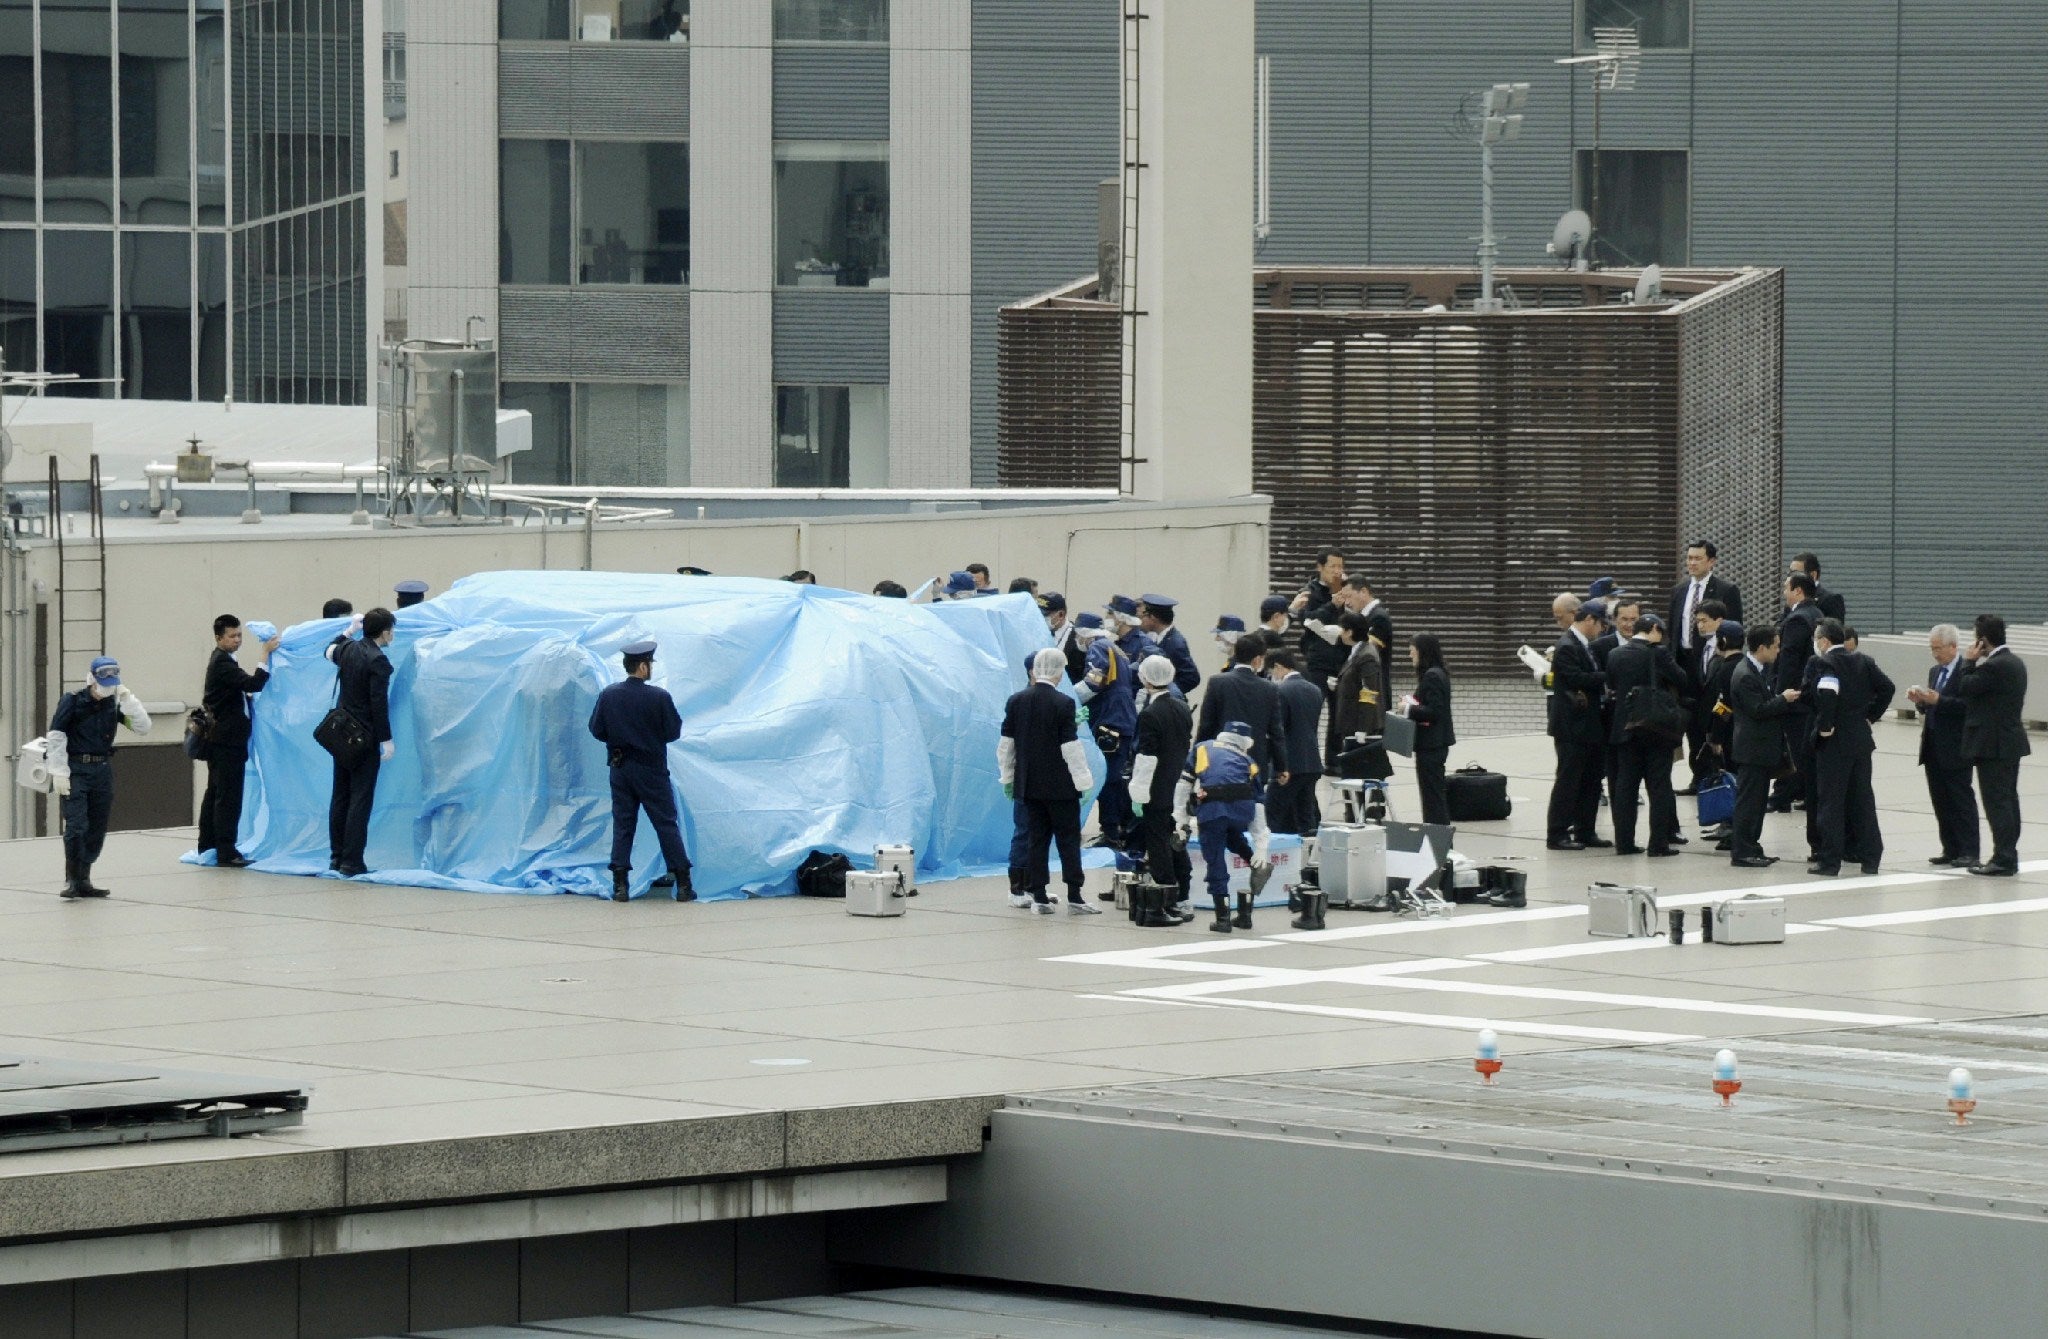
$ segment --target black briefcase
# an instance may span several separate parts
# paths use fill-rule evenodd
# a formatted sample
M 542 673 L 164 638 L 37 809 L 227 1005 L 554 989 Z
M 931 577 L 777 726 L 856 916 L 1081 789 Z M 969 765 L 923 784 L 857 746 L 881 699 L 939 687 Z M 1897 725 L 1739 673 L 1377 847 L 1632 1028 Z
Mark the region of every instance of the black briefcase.
M 1383 740 L 1385 749 L 1391 753 L 1406 757 L 1412 757 L 1415 747 L 1417 732 L 1416 724 L 1406 716 L 1390 713 L 1385 717 Z
M 368 726 L 347 710 L 335 706 L 315 728 L 314 739 L 343 769 L 351 769 L 364 760 L 376 746 Z
M 1449 815 L 1453 823 L 1505 820 L 1512 814 L 1512 803 L 1507 794 L 1507 777 L 1474 764 L 1451 773 L 1445 779 Z

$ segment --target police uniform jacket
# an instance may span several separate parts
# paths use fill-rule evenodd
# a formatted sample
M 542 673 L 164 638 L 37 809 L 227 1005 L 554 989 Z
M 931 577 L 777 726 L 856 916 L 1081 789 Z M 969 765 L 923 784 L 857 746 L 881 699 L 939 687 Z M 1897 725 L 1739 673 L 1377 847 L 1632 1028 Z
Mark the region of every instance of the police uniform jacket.
M 1198 823 L 1223 822 L 1247 828 L 1255 817 L 1255 781 L 1261 770 L 1256 761 L 1235 749 L 1209 741 L 1196 745 L 1193 768 L 1198 794 L 1195 815 Z
M 1958 690 L 1965 702 L 1962 753 L 1971 760 L 2015 760 L 2029 755 L 2032 750 L 2021 718 L 2027 689 L 2026 665 L 2008 649 L 2000 648 L 1990 655 L 1969 664 L 1961 677 Z
M 203 689 L 203 703 L 213 722 L 208 742 L 216 747 L 245 748 L 252 732 L 245 695 L 262 691 L 270 677 L 267 667 L 256 670 L 253 674 L 242 670 L 232 653 L 217 646 L 210 657 Z
M 1275 685 L 1279 701 L 1282 744 L 1275 765 L 1278 770 L 1297 776 L 1320 774 L 1322 770 L 1319 730 L 1324 701 L 1322 693 L 1312 681 L 1298 673 Z
M 1097 676 L 1098 687 L 1088 702 L 1092 726 L 1117 731 L 1123 741 L 1132 740 L 1136 727 L 1135 682 L 1135 666 L 1107 636 L 1096 638 L 1089 646 L 1087 652 L 1088 674 Z
M 1212 740 L 1227 723 L 1235 721 L 1248 726 L 1252 760 L 1269 772 L 1268 761 L 1282 754 L 1285 746 L 1281 735 L 1279 694 L 1276 686 L 1245 665 L 1239 665 L 1226 672 L 1212 677 L 1204 690 L 1195 738 L 1199 741 Z
M 588 725 L 591 735 L 617 752 L 621 762 L 667 770 L 666 746 L 681 737 L 681 719 L 670 693 L 646 680 L 629 677 L 604 689 L 599 695 Z
M 1939 696 L 1932 706 L 1916 706 L 1923 721 L 1918 759 L 1920 765 L 1942 769 L 1960 769 L 1970 765 L 1963 748 L 1967 704 L 1960 692 L 1960 684 L 1968 663 L 1959 655 L 1946 666 L 1936 665 L 1929 670 L 1928 684 Z
M 1607 676 L 1594 663 L 1588 644 L 1582 642 L 1574 629 L 1567 628 L 1554 645 L 1549 680 L 1551 691 L 1548 703 L 1547 733 L 1555 739 L 1584 744 L 1604 744 L 1606 737 L 1601 706 Z
M 1849 748 L 1867 753 L 1875 750 L 1871 725 L 1883 716 L 1896 692 L 1896 686 L 1871 657 L 1837 646 L 1818 659 L 1819 668 L 1812 725 L 1816 746 L 1833 749 Z
M 1771 667 L 1760 667 L 1746 655 L 1738 659 L 1730 680 L 1729 699 L 1733 713 L 1730 758 L 1733 765 L 1778 768 L 1784 760 L 1786 749 L 1785 724 L 1793 709 L 1776 688 Z
M 121 718 L 118 697 L 111 694 L 103 698 L 96 698 L 88 685 L 60 697 L 49 728 L 64 733 L 68 755 L 74 763 L 82 755 L 103 757 L 111 754 Z
M 1138 770 L 1133 775 L 1133 798 L 1162 814 L 1171 811 L 1176 787 L 1186 770 L 1193 733 L 1192 713 L 1184 698 L 1169 692 L 1155 695 L 1139 714 L 1137 733 Z M 1149 784 L 1141 792 L 1138 784 L 1149 758 L 1151 763 Z
M 1660 687 L 1676 695 L 1686 688 L 1686 678 L 1667 648 L 1633 638 L 1614 648 L 1607 660 L 1606 685 L 1610 701 L 1608 742 L 1618 745 L 1632 741 L 1628 729 L 1628 700 L 1634 689 L 1641 687 Z
M 1077 739 L 1075 701 L 1051 684 L 1035 683 L 1007 699 L 1000 736 L 1011 741 L 1014 748 L 1014 793 L 1019 799 L 1056 803 L 1073 803 L 1079 796 L 1061 749 Z
M 337 652 L 339 689 L 338 704 L 370 729 L 375 742 L 380 744 L 392 740 L 388 711 L 388 686 L 394 669 L 381 646 L 367 638 L 349 643 Z
M 1157 640 L 1158 652 L 1169 660 L 1175 668 L 1173 684 L 1183 695 L 1191 693 L 1201 686 L 1202 676 L 1184 636 L 1177 627 L 1168 627 Z
M 1115 640 L 1117 646 L 1128 662 L 1134 676 L 1137 667 L 1143 659 L 1159 651 L 1159 645 L 1151 636 L 1140 629 L 1134 627 Z

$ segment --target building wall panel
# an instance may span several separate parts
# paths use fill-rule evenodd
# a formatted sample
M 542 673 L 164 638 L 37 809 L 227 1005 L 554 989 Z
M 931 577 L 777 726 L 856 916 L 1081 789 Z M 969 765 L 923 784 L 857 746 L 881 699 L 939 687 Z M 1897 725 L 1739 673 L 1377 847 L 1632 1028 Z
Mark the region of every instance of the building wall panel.
M 673 286 L 640 288 L 508 287 L 500 290 L 500 309 L 506 331 L 501 346 L 501 378 L 511 380 L 612 379 L 658 381 L 687 381 L 690 370 L 690 292 Z
M 888 140 L 890 131 L 890 50 L 878 46 L 778 45 L 773 54 L 774 136 L 778 139 L 844 140 Z
M 779 384 L 840 384 L 887 385 L 890 379 L 890 293 L 866 290 L 844 289 L 815 290 L 777 289 L 773 295 L 774 380 Z

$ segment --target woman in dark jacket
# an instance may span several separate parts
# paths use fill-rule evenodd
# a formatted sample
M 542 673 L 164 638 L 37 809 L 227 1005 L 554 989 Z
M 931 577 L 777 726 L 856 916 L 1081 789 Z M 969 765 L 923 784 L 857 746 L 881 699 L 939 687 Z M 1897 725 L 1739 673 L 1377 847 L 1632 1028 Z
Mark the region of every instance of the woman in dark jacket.
M 1422 803 L 1423 821 L 1428 824 L 1450 825 L 1446 780 L 1447 751 L 1456 742 L 1451 707 L 1451 686 L 1439 639 L 1433 634 L 1421 633 L 1411 639 L 1411 660 L 1418 674 L 1415 694 L 1409 699 L 1408 716 L 1417 726 L 1413 757 Z

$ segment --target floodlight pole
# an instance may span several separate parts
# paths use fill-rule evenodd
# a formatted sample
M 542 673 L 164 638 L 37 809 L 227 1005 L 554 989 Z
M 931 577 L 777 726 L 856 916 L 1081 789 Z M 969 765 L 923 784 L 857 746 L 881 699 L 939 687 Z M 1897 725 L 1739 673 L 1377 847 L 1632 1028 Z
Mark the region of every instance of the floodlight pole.
M 1482 231 L 1478 247 L 1481 269 L 1481 290 L 1476 310 L 1484 312 L 1496 310 L 1494 271 L 1498 247 L 1493 221 L 1493 143 L 1482 133 L 1481 147 L 1482 163 Z

